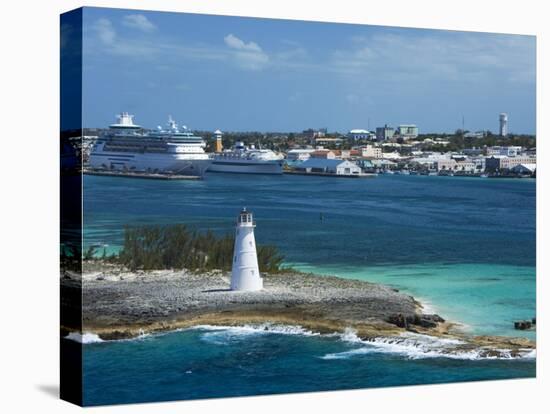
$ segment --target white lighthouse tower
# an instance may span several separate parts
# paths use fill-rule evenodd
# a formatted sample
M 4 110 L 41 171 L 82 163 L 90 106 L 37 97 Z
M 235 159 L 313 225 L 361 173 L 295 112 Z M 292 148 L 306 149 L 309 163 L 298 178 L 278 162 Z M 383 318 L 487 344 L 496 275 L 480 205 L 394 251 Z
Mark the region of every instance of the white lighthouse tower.
M 505 138 L 508 134 L 508 117 L 507 113 L 500 113 L 499 116 L 499 135 Z
M 231 279 L 231 290 L 246 291 L 257 291 L 263 289 L 263 281 L 260 276 L 258 264 L 254 232 L 255 225 L 252 213 L 243 208 L 238 217 L 236 226 L 236 230 Z

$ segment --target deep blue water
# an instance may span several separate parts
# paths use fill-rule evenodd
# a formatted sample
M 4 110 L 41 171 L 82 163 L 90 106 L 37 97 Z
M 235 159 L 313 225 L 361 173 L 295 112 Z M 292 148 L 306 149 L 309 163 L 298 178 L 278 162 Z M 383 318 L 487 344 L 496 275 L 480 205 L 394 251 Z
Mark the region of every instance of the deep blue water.
M 361 266 L 436 263 L 490 263 L 535 266 L 535 181 L 520 180 L 410 176 L 381 176 L 374 179 L 342 179 L 296 176 L 258 176 L 211 174 L 203 181 L 164 181 L 84 176 L 85 242 L 116 244 L 122 243 L 122 226 L 146 223 L 188 223 L 222 232 L 232 232 L 236 215 L 244 205 L 254 211 L 258 225 L 256 236 L 258 242 L 276 244 L 286 255 L 288 263 L 305 262 L 317 265 Z
M 343 179 L 295 176 L 252 176 L 211 174 L 203 181 L 163 181 L 84 176 L 85 244 L 107 244 L 110 252 L 121 245 L 124 226 L 148 223 L 185 223 L 222 233 L 232 231 L 236 215 L 244 205 L 255 213 L 257 242 L 277 245 L 285 255 L 288 264 L 303 270 L 387 283 L 411 293 L 444 317 L 464 324 L 464 329 L 476 334 L 523 335 L 534 339 L 535 333 L 513 331 L 513 320 L 535 316 L 535 181 L 446 177 L 383 176 L 372 179 Z M 192 330 L 128 341 L 90 344 L 85 346 L 85 403 L 95 404 L 307 391 L 524 377 L 535 376 L 535 359 L 513 360 L 480 360 L 469 354 L 462 359 L 451 359 L 418 350 L 427 346 L 421 337 L 412 348 L 392 347 L 380 348 L 339 338 L 284 334 L 250 330 Z
M 535 364 L 532 359 L 518 360 L 483 360 L 453 359 L 433 357 L 415 358 L 410 349 L 388 350 L 345 341 L 338 338 L 285 334 L 270 334 L 263 331 L 241 332 L 237 329 L 219 330 L 194 329 L 130 341 L 91 344 L 84 347 L 84 404 L 91 405 L 253 395 L 280 393 L 321 391 L 390 386 L 533 377 Z

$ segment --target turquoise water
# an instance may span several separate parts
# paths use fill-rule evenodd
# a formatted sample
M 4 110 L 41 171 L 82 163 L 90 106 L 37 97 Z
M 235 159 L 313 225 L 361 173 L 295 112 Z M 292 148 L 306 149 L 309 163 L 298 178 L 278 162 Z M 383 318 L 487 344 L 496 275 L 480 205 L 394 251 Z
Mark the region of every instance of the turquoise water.
M 449 320 L 459 322 L 461 330 L 472 334 L 489 335 L 524 336 L 534 340 L 536 335 L 534 331 L 518 331 L 513 328 L 513 321 L 521 319 L 531 319 L 535 314 L 535 273 L 533 267 L 523 266 L 488 264 L 440 264 L 409 266 L 390 266 L 368 267 L 356 269 L 339 269 L 329 266 L 325 267 L 297 264 L 294 266 L 301 270 L 324 274 L 336 274 L 342 277 L 385 283 L 411 294 L 425 305 L 425 312 L 437 313 Z
M 84 244 L 108 244 L 108 252 L 121 247 L 123 226 L 150 223 L 185 223 L 220 233 L 231 232 L 236 215 L 243 205 L 254 211 L 257 223 L 256 236 L 258 243 L 276 244 L 286 256 L 286 263 L 302 270 L 386 283 L 412 294 L 443 317 L 463 324 L 463 329 L 476 334 L 523 335 L 534 339 L 534 332 L 520 332 L 512 329 L 513 320 L 535 317 L 535 181 L 446 177 L 383 176 L 372 179 L 342 179 L 295 176 L 251 176 L 212 174 L 200 182 L 142 180 L 107 177 L 84 176 Z M 225 341 L 209 342 L 203 338 L 208 332 L 193 330 L 134 341 L 89 344 L 85 348 L 85 394 L 89 404 L 268 393 L 535 376 L 535 360 L 487 361 L 468 357 L 458 360 L 423 354 L 420 359 L 415 351 L 426 345 L 423 337 L 414 344 L 412 354 L 398 349 L 373 350 L 367 345 L 341 339 L 278 333 L 232 335 L 231 330 L 223 331 Z M 227 364 L 209 366 L 219 352 L 229 359 Z M 130 377 L 147 379 L 152 385 L 146 392 Z M 181 353 L 180 365 L 173 366 L 165 353 Z M 278 343 L 276 356 L 263 359 L 270 348 L 267 344 Z M 235 386 L 208 388 L 204 383 L 229 382 Z M 290 373 L 303 372 L 291 382 L 282 371 L 286 368 Z M 94 391 L 108 385 L 116 386 L 116 393 Z M 344 358 L 321 358 L 334 353 L 346 353 Z M 122 368 L 130 372 L 128 376 L 117 374 Z M 190 364 L 201 369 L 183 369 Z M 419 374 L 410 375 L 411 367 Z M 347 353 L 358 347 L 362 351 Z

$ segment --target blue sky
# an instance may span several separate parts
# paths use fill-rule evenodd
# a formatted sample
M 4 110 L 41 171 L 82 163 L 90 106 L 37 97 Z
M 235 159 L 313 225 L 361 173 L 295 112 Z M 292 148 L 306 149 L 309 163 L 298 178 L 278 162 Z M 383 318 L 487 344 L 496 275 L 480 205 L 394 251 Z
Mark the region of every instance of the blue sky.
M 461 127 L 463 115 L 466 128 L 472 130 L 487 129 L 498 131 L 498 112 L 508 112 L 510 131 L 520 133 L 535 133 L 535 36 L 525 36 L 280 20 L 95 8 L 86 8 L 84 12 L 83 81 L 84 126 L 101 127 L 113 122 L 116 113 L 127 110 L 135 115 L 135 122 L 147 127 L 165 124 L 168 115 L 194 129 L 245 131 L 300 131 L 307 128 L 327 127 L 331 131 L 345 131 L 355 128 L 373 128 L 385 124 L 416 123 L 422 132 L 449 132 Z

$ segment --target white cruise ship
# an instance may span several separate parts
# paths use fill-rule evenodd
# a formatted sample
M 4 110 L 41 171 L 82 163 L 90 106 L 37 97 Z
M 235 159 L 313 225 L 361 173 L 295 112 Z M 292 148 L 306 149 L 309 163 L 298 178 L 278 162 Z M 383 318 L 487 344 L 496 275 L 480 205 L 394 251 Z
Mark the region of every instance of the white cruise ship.
M 89 161 L 89 166 L 94 169 L 121 170 L 147 172 L 185 174 L 189 175 L 202 176 L 212 161 L 204 150 L 206 144 L 202 138 L 191 133 L 184 127 L 180 130 L 174 120 L 170 116 L 167 130 L 159 127 L 157 131 L 145 132 L 140 126 L 133 123 L 133 116 L 125 112 L 118 116 L 118 122 L 109 126 L 108 132 L 99 137 L 92 149 Z
M 208 169 L 208 172 L 241 173 L 256 174 L 282 174 L 282 169 L 284 161 L 282 156 L 268 149 L 256 149 L 252 144 L 249 148 L 243 144 L 245 143 L 238 141 L 231 150 L 226 150 L 212 155 L 212 163 Z

